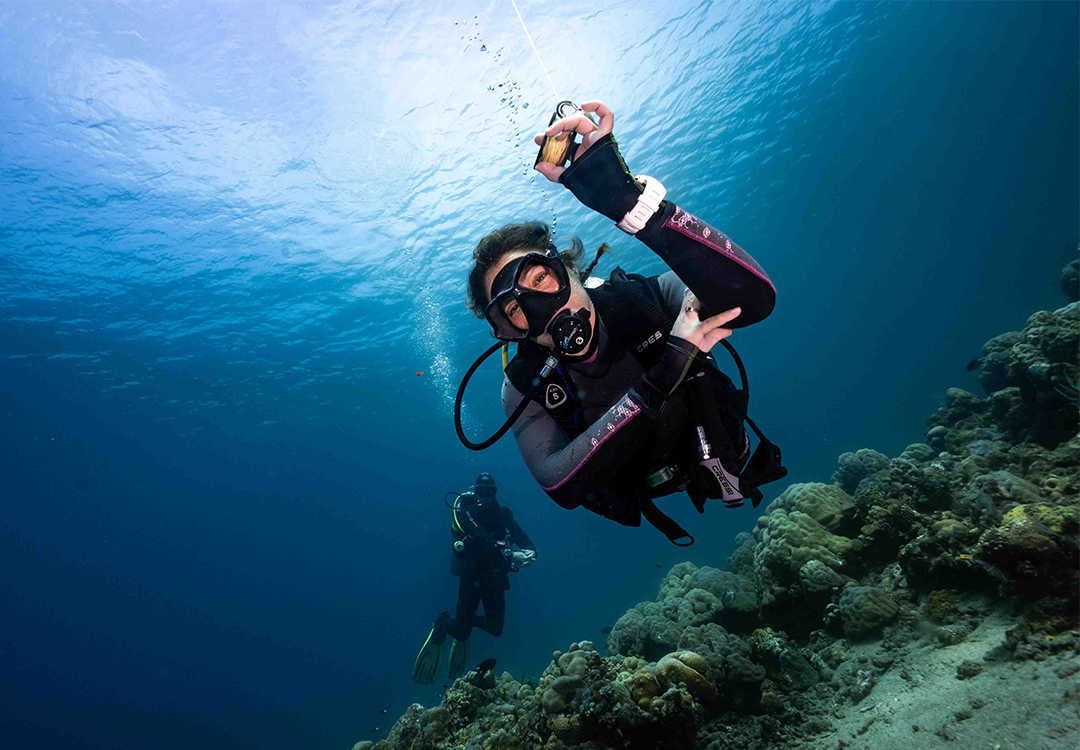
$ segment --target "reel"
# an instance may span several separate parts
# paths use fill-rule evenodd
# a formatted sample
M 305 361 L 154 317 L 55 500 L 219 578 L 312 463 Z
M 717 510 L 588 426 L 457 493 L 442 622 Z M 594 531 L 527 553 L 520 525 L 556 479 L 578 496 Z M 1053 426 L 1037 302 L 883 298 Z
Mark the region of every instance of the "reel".
M 564 140 L 557 140 L 552 137 L 546 137 L 540 147 L 534 165 L 538 164 L 543 161 L 561 166 L 565 165 L 572 157 L 572 147 L 576 145 L 576 135 L 570 132 Z M 549 121 L 548 126 L 561 119 L 581 111 L 580 107 L 569 100 L 563 100 L 557 104 Z

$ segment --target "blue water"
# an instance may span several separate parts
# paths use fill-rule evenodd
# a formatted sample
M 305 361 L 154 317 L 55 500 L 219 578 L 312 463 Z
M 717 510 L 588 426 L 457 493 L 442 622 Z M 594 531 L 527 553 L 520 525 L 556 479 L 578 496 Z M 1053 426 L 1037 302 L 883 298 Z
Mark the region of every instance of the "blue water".
M 615 251 L 601 266 L 659 273 L 659 260 L 531 171 L 530 134 L 546 123 L 554 97 L 507 2 L 463 3 L 437 13 L 393 3 L 108 3 L 49 0 L 0 6 L 0 411 L 3 421 L 0 539 L 0 731 L 6 747 L 125 748 L 340 748 L 381 735 L 409 702 L 437 703 L 440 687 L 411 684 L 410 664 L 433 616 L 455 600 L 442 495 L 488 469 L 539 549 L 539 563 L 514 578 L 503 637 L 473 636 L 472 657 L 494 656 L 518 677 L 537 677 L 554 649 L 591 637 L 655 588 L 669 564 L 685 559 L 719 565 L 756 513 L 715 508 L 699 518 L 684 500 L 664 506 L 699 538 L 687 554 L 650 529 L 625 529 L 583 512 L 560 511 L 529 479 L 510 439 L 480 456 L 458 446 L 448 414 L 459 377 L 489 339 L 462 305 L 469 250 L 486 231 L 507 221 L 537 218 Z M 632 169 L 662 178 L 674 200 L 725 231 L 763 263 L 780 291 L 774 315 L 734 338 L 751 370 L 754 416 L 783 447 L 794 481 L 827 480 L 839 452 L 867 446 L 893 454 L 919 438 L 946 385 L 978 386 L 963 366 L 992 334 L 1020 327 L 1031 311 L 1062 305 L 1056 274 L 1078 247 L 1078 9 L 1076 3 L 616 3 L 598 8 L 559 1 L 521 5 L 560 96 L 605 99 L 616 112 L 616 131 Z M 492 363 L 474 383 L 465 411 L 473 435 L 498 426 L 497 367 Z

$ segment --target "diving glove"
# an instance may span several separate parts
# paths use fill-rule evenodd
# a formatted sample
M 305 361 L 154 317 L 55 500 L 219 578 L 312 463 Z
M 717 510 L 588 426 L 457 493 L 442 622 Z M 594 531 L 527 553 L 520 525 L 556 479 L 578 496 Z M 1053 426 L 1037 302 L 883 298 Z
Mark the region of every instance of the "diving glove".
M 560 182 L 566 187 L 586 206 L 606 216 L 614 222 L 620 222 L 635 205 L 644 188 L 629 171 L 620 153 L 613 135 L 609 133 L 597 141 L 571 164 L 561 175 Z

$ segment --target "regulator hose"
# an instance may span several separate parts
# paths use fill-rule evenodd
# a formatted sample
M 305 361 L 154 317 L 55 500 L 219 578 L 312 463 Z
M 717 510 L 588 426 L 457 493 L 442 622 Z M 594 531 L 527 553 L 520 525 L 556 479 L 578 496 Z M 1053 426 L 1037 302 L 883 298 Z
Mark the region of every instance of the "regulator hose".
M 461 410 L 464 392 L 471 377 L 481 364 L 498 349 L 504 345 L 501 340 L 483 352 L 465 373 L 456 395 L 454 407 L 454 424 L 458 438 L 466 448 L 476 451 L 483 450 L 491 446 L 503 436 L 523 413 L 529 402 L 528 396 L 524 395 L 514 411 L 506 421 L 492 436 L 481 442 L 473 442 L 466 437 L 461 422 Z

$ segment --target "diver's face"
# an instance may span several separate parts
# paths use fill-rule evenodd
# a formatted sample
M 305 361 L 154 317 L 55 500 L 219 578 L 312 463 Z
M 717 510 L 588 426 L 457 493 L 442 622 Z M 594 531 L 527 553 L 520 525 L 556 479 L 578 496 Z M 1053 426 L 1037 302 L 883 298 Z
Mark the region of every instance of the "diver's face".
M 555 276 L 542 266 L 535 266 L 525 272 L 521 280 L 522 286 L 539 292 L 554 293 L 559 289 L 559 283 Z M 564 309 L 574 311 L 586 308 L 594 321 L 596 317 L 595 309 L 585 289 L 574 273 L 569 273 L 570 297 L 564 306 L 555 311 L 552 318 Z M 542 250 L 518 249 L 505 253 L 485 273 L 485 287 L 490 301 L 493 281 L 504 268 L 514 260 L 530 253 L 542 253 Z M 521 330 L 528 330 L 529 323 L 517 300 L 512 298 L 506 301 L 503 310 L 508 320 Z M 531 338 L 539 345 L 549 349 L 556 348 L 551 335 L 545 331 L 542 335 Z M 592 335 L 586 344 L 585 351 L 596 333 L 593 327 Z

